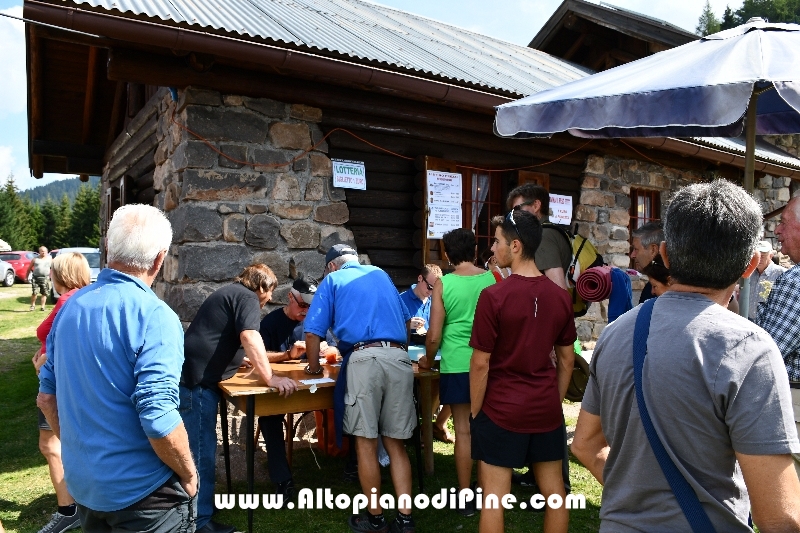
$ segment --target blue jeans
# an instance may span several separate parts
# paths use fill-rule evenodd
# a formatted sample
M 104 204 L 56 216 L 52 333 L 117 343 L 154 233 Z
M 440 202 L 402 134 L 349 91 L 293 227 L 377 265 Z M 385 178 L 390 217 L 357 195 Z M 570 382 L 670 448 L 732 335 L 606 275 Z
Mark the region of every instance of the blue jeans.
M 217 438 L 216 433 L 217 415 L 219 408 L 220 396 L 217 391 L 198 386 L 192 389 L 180 385 L 180 404 L 179 411 L 182 417 L 188 436 L 190 448 L 197 468 L 199 479 L 199 489 L 197 495 L 197 508 L 196 529 L 200 529 L 208 523 L 214 511 L 215 475 Z

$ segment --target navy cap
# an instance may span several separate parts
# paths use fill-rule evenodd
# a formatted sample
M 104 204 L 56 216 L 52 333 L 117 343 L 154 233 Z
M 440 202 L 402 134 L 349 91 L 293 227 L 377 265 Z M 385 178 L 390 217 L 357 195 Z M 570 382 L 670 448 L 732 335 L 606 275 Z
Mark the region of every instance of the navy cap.
M 358 256 L 357 251 L 352 247 L 348 245 L 344 244 L 336 244 L 330 248 L 325 257 L 325 263 L 326 265 L 338 257 L 346 255 L 353 255 Z

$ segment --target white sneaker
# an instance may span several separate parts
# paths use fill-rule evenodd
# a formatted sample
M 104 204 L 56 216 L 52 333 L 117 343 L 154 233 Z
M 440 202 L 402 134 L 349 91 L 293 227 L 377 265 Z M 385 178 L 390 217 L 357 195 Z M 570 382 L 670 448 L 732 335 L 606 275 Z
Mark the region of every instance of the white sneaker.
M 80 518 L 77 512 L 72 516 L 67 516 L 57 512 L 52 515 L 51 520 L 37 533 L 60 533 L 80 527 Z

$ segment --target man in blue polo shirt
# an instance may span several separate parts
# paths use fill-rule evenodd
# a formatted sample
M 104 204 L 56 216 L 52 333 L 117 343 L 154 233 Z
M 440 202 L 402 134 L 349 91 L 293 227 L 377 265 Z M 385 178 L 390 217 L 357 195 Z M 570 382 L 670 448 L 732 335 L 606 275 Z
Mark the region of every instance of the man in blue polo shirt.
M 427 331 L 430 314 L 431 298 L 434 283 L 442 276 L 442 271 L 439 266 L 431 264 L 426 264 L 422 269 L 418 277 L 418 281 L 407 290 L 400 294 L 400 297 L 412 317 L 412 329 L 417 330 L 422 329 Z M 413 318 L 421 318 L 423 322 L 413 320 Z
M 391 524 L 387 523 L 380 507 L 369 507 L 369 514 L 349 518 L 349 525 L 354 532 L 378 532 L 409 533 L 415 529 L 411 516 L 410 501 L 412 479 L 410 462 L 403 441 L 411 436 L 417 421 L 413 403 L 413 367 L 404 346 L 410 316 L 388 275 L 377 267 L 359 264 L 357 253 L 351 246 L 336 244 L 326 255 L 326 276 L 318 289 L 305 320 L 306 346 L 309 362 L 305 372 L 311 375 L 320 374 L 319 347 L 330 327 L 339 341 L 338 346 L 344 358 L 336 385 L 334 403 L 337 439 L 340 444 L 342 431 L 354 437 L 359 466 L 359 480 L 364 494 L 369 500 L 377 490 L 376 502 L 380 497 L 381 477 L 377 454 L 377 439 L 380 434 L 391 461 L 390 468 L 398 500 L 398 515 Z
M 108 267 L 101 272 L 96 282 L 78 291 L 57 314 L 47 341 L 47 361 L 40 371 L 40 391 L 37 402 L 61 442 L 66 484 L 76 501 L 83 531 L 194 531 L 198 479 L 184 425 L 178 410 L 178 382 L 184 360 L 182 327 L 176 314 L 149 289 L 159 271 L 172 240 L 172 229 L 164 214 L 152 206 L 128 205 L 116 210 L 106 233 Z

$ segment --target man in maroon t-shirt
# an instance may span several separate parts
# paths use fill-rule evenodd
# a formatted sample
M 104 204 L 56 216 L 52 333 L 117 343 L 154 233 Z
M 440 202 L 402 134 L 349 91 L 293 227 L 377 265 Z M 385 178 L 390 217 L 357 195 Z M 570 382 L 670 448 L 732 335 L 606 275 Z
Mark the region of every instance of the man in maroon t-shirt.
M 561 471 L 565 445 L 561 404 L 568 386 L 574 363 L 573 343 L 577 337 L 573 318 L 572 305 L 568 293 L 542 274 L 534 262 L 534 252 L 541 241 L 542 227 L 537 218 L 524 211 L 517 210 L 509 213 L 497 228 L 492 249 L 500 267 L 511 267 L 512 275 L 501 283 L 484 289 L 479 298 L 474 320 L 470 346 L 474 349 L 470 366 L 472 458 L 479 460 L 484 501 L 480 521 L 480 531 L 501 531 L 503 527 L 503 507 L 489 508 L 489 495 L 494 494 L 500 499 L 510 492 L 512 469 L 532 464 L 544 500 L 555 494 L 560 496 L 561 505 L 548 506 L 545 511 L 544 528 L 545 533 L 567 532 L 568 512 L 564 506 L 565 492 Z M 553 366 L 549 355 L 554 348 L 557 356 L 557 367 Z M 530 502 L 541 508 L 543 500 L 535 496 Z

